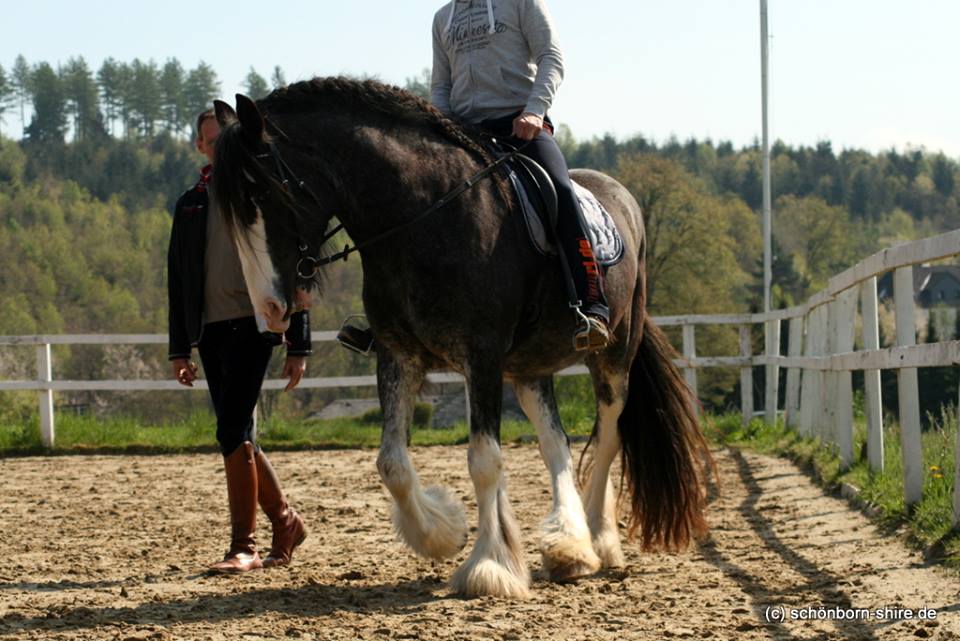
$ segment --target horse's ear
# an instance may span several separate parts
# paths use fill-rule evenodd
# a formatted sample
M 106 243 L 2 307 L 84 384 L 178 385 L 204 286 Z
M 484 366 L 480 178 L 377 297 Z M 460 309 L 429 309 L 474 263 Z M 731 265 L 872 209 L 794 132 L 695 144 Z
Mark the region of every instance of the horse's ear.
M 237 114 L 245 136 L 250 142 L 257 142 L 261 141 L 265 125 L 263 117 L 254 101 L 248 97 L 241 94 L 236 94 Z
M 219 100 L 214 100 L 213 102 L 216 119 L 221 127 L 224 127 L 232 122 L 237 120 L 237 115 L 233 108 L 228 104 Z

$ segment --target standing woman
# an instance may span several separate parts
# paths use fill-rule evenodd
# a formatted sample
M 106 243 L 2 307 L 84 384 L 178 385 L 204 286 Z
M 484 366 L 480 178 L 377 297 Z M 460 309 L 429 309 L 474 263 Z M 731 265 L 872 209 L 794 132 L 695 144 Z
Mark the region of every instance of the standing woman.
M 459 0 L 451 0 L 435 14 L 433 25 L 433 60 L 431 99 L 435 106 L 447 116 L 482 128 L 494 136 L 517 146 L 527 144 L 522 152 L 542 165 L 555 183 L 558 199 L 558 239 L 571 270 L 581 309 L 587 320 L 577 331 L 575 342 L 580 348 L 599 349 L 609 342 L 609 312 L 602 286 L 602 275 L 584 230 L 583 215 L 571 184 L 565 159 L 552 134 L 553 126 L 547 114 L 563 76 L 562 56 L 553 23 L 543 0 Z
M 181 196 L 175 208 L 168 258 L 169 330 L 169 357 L 175 379 L 189 387 L 197 377 L 197 367 L 191 360 L 192 347 L 197 345 L 217 418 L 216 437 L 223 455 L 231 524 L 231 546 L 224 559 L 210 568 L 219 572 L 237 572 L 289 564 L 294 550 L 307 536 L 301 517 L 289 507 L 273 468 L 254 441 L 253 414 L 274 345 L 284 342 L 284 336 L 260 331 L 247 291 L 233 237 L 208 190 L 216 141 L 220 130 L 212 109 L 198 115 L 196 147 L 211 163 L 203 168 L 197 184 Z M 287 355 L 282 376 L 290 379 L 285 389 L 291 390 L 301 381 L 311 349 L 308 311 L 304 310 L 293 313 L 287 335 Z M 273 535 L 270 555 L 261 561 L 254 538 L 258 502 L 271 522 Z

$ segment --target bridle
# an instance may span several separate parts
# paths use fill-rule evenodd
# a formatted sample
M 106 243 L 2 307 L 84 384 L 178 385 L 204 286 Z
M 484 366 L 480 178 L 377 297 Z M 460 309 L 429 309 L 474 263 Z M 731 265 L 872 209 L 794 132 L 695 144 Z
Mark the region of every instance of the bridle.
M 326 257 L 310 255 L 309 245 L 298 223 L 297 216 L 293 216 L 293 224 L 296 232 L 299 256 L 296 269 L 298 278 L 304 281 L 312 281 L 316 276 L 320 268 L 339 260 L 346 261 L 350 254 L 366 248 L 415 224 L 440 209 L 490 175 L 499 167 L 519 154 L 530 142 L 518 148 L 511 149 L 442 196 L 426 209 L 411 219 L 352 246 L 346 244 L 341 251 Z M 271 139 L 268 143 L 268 153 L 258 154 L 257 158 L 271 158 L 282 186 L 292 200 L 296 203 L 296 197 L 291 185 L 308 196 L 318 208 L 323 208 L 320 200 L 304 181 L 299 179 L 281 155 L 275 143 Z M 319 244 L 320 248 L 344 227 L 341 223 L 325 233 Z

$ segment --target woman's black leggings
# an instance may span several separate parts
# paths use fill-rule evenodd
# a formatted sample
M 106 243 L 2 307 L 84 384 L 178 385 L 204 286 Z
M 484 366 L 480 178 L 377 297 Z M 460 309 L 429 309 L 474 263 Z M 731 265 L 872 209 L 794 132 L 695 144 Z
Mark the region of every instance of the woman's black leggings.
M 217 419 L 216 437 L 223 455 L 228 456 L 245 441 L 254 442 L 253 423 L 253 414 L 274 346 L 265 340 L 258 330 L 254 316 L 205 324 L 199 346 L 199 352 Z
M 565 257 L 570 267 L 577 294 L 583 305 L 582 312 L 601 317 L 609 322 L 609 312 L 602 285 L 602 274 L 586 234 L 582 211 L 572 186 L 566 161 L 553 135 L 545 129 L 523 149 L 522 153 L 542 165 L 553 181 L 558 196 L 558 211 L 557 234 Z M 525 141 L 512 137 L 512 122 L 520 113 L 504 117 L 482 121 L 479 126 L 499 139 L 519 148 Z

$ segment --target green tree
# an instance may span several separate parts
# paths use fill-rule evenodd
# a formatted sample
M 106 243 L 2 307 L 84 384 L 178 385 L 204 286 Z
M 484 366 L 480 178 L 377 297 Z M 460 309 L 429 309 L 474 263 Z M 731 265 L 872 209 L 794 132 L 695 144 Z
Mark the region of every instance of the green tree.
M 15 60 L 11 73 L 11 79 L 20 108 L 20 120 L 22 128 L 27 129 L 27 124 L 25 113 L 25 105 L 32 99 L 33 93 L 32 81 L 33 79 L 33 72 L 22 53 Z
M 422 98 L 429 101 L 431 96 L 431 70 L 425 67 L 418 76 L 407 77 L 405 82 L 404 89 L 409 92 Z
M 42 62 L 34 68 L 30 82 L 32 88 L 34 113 L 32 120 L 26 131 L 27 136 L 31 142 L 63 142 L 67 121 L 67 114 L 66 97 L 63 83 L 58 75 L 48 63 Z
M 270 89 L 266 79 L 262 76 L 251 66 L 244 82 L 245 91 L 249 97 L 255 100 L 259 100 L 269 94 Z
M 196 68 L 189 72 L 185 85 L 185 104 L 192 123 L 196 115 L 212 107 L 212 101 L 220 95 L 220 84 L 214 69 L 202 60 Z
M 945 197 L 951 197 L 954 193 L 956 182 L 956 174 L 958 170 L 957 163 L 950 161 L 944 154 L 940 153 L 933 159 L 932 168 L 932 176 L 935 187 L 940 194 Z
M 186 106 L 184 90 L 186 75 L 182 66 L 176 58 L 171 58 L 166 61 L 162 69 L 159 80 L 160 90 L 160 117 L 165 131 L 175 135 L 180 133 L 188 124 L 191 118 L 187 111 Z
M 271 77 L 271 82 L 274 89 L 286 86 L 287 82 L 286 81 L 285 75 L 282 69 L 279 65 L 275 65 Z
M 145 62 L 135 58 L 130 66 L 130 82 L 127 87 L 126 98 L 131 116 L 136 124 L 136 130 L 138 135 L 145 138 L 151 138 L 154 133 L 156 124 L 161 115 L 161 102 L 162 96 L 160 82 L 160 73 L 156 63 L 152 60 Z
M 73 118 L 74 140 L 82 140 L 103 130 L 102 119 L 99 109 L 99 101 L 98 90 L 93 75 L 86 62 L 82 57 L 70 58 L 62 71 L 62 78 L 67 98 L 68 109 Z
M 779 244 L 791 257 L 795 270 L 807 280 L 812 288 L 808 294 L 825 287 L 830 277 L 848 267 L 861 257 L 858 253 L 858 237 L 847 210 L 842 207 L 829 205 L 825 200 L 817 196 L 799 198 L 795 196 L 784 196 L 778 200 L 775 208 L 777 221 L 774 228 Z
M 0 64 L 0 126 L 5 122 L 4 115 L 11 105 L 15 94 L 15 90 L 12 82 Z M 0 134 L 0 140 L 2 140 L 2 134 Z
M 740 311 L 746 303 L 752 252 L 759 246 L 758 218 L 738 200 L 713 196 L 703 182 L 687 172 L 679 162 L 648 154 L 622 156 L 615 175 L 636 198 L 643 212 L 646 238 L 646 266 L 648 282 L 648 305 L 654 313 L 680 313 L 693 311 Z
M 115 120 L 119 117 L 124 99 L 124 91 L 121 78 L 120 64 L 111 57 L 107 57 L 102 64 L 97 73 L 97 80 L 105 113 L 105 119 L 108 131 L 113 135 Z

